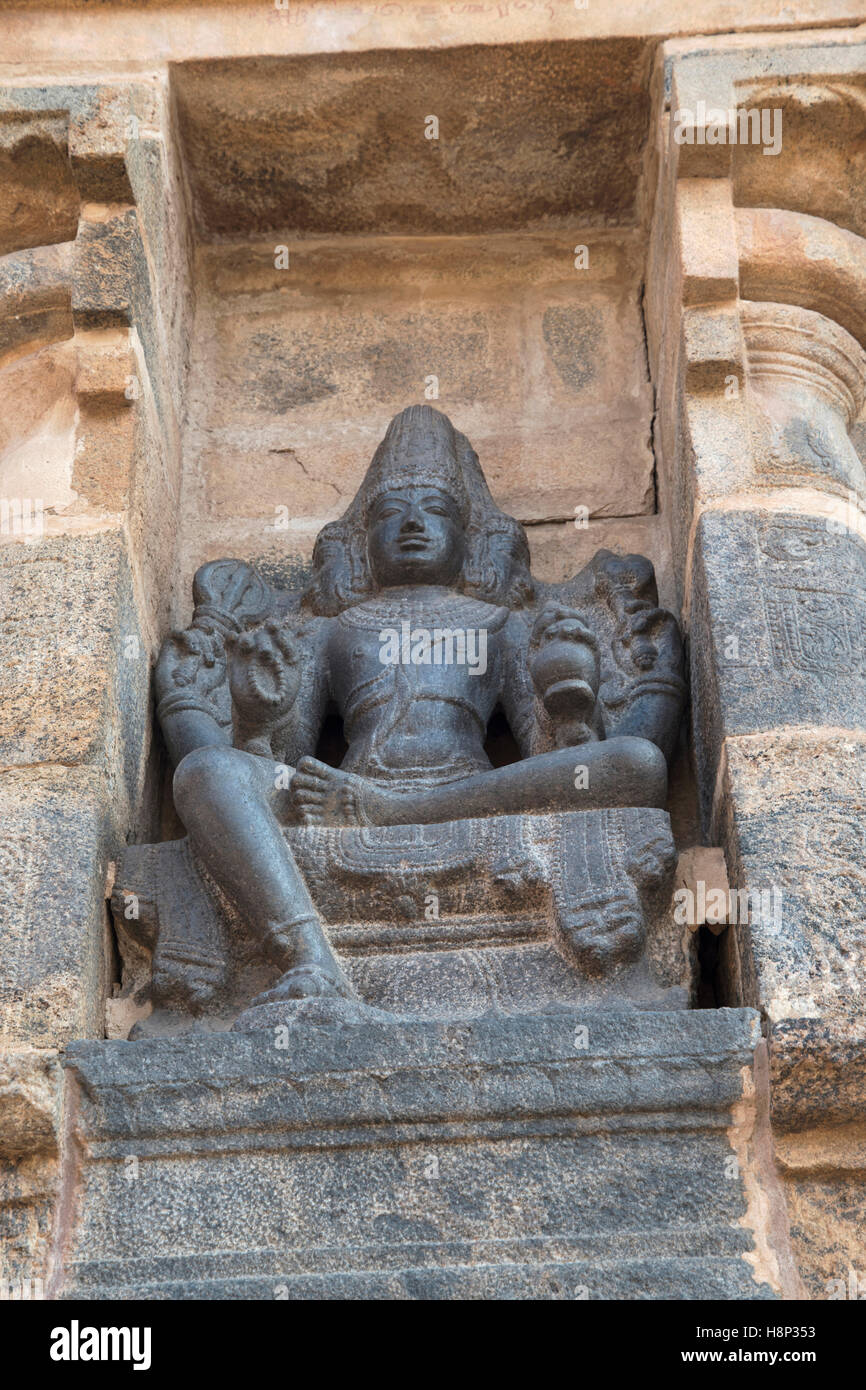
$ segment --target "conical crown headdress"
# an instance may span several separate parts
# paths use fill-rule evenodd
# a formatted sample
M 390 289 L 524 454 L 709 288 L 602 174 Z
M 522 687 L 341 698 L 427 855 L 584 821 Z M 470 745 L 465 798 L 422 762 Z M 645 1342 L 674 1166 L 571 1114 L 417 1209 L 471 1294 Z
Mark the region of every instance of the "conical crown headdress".
M 374 501 L 386 491 L 403 487 L 425 485 L 439 487 L 453 497 L 466 517 L 469 512 L 470 504 L 455 431 L 448 417 L 428 405 L 414 405 L 405 409 L 393 418 L 370 464 L 362 486 L 365 516 Z

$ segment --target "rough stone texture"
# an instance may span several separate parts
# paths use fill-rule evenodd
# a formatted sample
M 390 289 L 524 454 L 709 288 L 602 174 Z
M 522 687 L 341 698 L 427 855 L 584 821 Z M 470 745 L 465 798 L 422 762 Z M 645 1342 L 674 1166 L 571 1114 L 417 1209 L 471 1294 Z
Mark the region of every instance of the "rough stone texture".
M 186 294 L 182 288 L 186 252 L 176 207 L 179 182 L 160 124 L 164 117 L 153 82 L 112 87 L 64 81 L 3 87 L 0 97 L 11 194 L 0 210 L 0 246 L 13 250 L 0 267 L 0 319 L 5 414 L 0 435 L 2 650 L 0 753 L 4 823 L 2 900 L 3 1036 L 6 1046 L 61 1046 L 72 1036 L 103 1034 L 105 995 L 115 970 L 105 905 L 107 867 L 131 826 L 149 823 L 154 772 L 148 715 L 149 655 L 166 614 L 179 482 L 177 445 Z M 39 510 L 35 525 L 16 524 L 21 507 Z M 34 1246 L 35 1274 L 43 1257 Z
M 0 256 L 20 249 L 74 240 L 77 230 L 80 196 L 71 171 L 68 155 L 68 118 L 58 111 L 41 114 L 26 112 L 5 112 L 0 118 L 0 182 L 3 192 L 0 208 Z
M 864 112 L 864 50 L 863 43 L 831 52 L 810 48 L 796 55 L 796 68 L 789 55 L 776 54 L 770 71 L 740 87 L 748 105 L 756 100 L 781 111 L 784 134 L 780 155 L 766 159 L 754 146 L 735 146 L 732 152 L 732 175 L 737 204 L 742 207 L 777 208 L 819 217 L 836 226 L 863 236 L 866 232 L 866 203 L 857 161 L 851 157 L 866 135 L 866 116 Z
M 18 1160 L 30 1154 L 56 1150 L 60 1108 L 57 1082 L 59 1075 L 56 1054 L 32 1049 L 4 1056 L 0 1078 L 0 1133 L 2 1137 L 2 1154 L 5 1159 Z
M 660 505 L 674 514 L 673 555 L 678 589 L 687 608 L 693 685 L 694 737 L 705 836 L 725 846 L 732 887 L 742 895 L 777 892 L 769 914 L 731 925 L 720 935 L 717 986 L 724 1000 L 757 1005 L 767 1016 L 775 1155 L 789 1213 L 791 1245 L 809 1296 L 849 1298 L 865 1265 L 862 1111 L 864 1069 L 862 925 L 862 761 L 863 429 L 858 423 L 863 394 L 863 182 L 859 155 L 864 121 L 862 33 L 805 35 L 754 44 L 742 37 L 666 45 L 665 62 L 672 111 L 755 106 L 782 109 L 783 152 L 769 159 L 754 145 L 675 144 L 670 125 L 660 125 L 657 144 L 658 196 L 647 295 L 649 356 L 659 395 Z
M 709 814 L 724 739 L 797 724 L 857 729 L 866 727 L 863 672 L 866 566 L 866 547 L 860 537 L 823 517 L 790 512 L 706 511 L 700 519 L 695 546 L 692 624 L 700 638 L 691 642 L 692 686 L 704 811 Z
M 866 1218 L 866 1134 L 863 1123 L 863 1097 L 866 1084 L 866 1051 L 862 1035 L 862 1020 L 855 1036 L 840 1029 L 838 1018 L 822 1019 L 787 1019 L 774 1026 L 771 1069 L 775 1153 L 789 1215 L 791 1243 L 810 1297 L 844 1299 L 863 1297 L 860 1279 L 864 1266 Z
M 578 206 L 588 222 L 634 222 L 643 135 L 648 117 L 648 45 L 635 41 L 445 49 L 185 64 L 174 71 L 180 129 L 198 223 L 205 237 L 273 229 L 318 233 L 467 233 L 529 226 L 540 221 L 569 218 Z M 425 138 L 425 122 L 431 113 L 439 118 L 438 139 Z
M 0 1278 L 9 1286 L 42 1277 L 33 1271 L 45 1269 L 52 1227 L 54 1202 L 58 1191 L 61 1073 L 56 1053 L 25 1049 L 0 1056 Z
M 2 720 L 0 724 L 0 761 L 11 767 L 36 763 L 99 764 L 109 772 L 108 794 L 116 783 L 119 794 L 135 801 L 139 793 L 147 711 L 147 658 L 135 605 L 124 540 L 121 534 L 104 533 L 91 536 L 58 538 L 0 547 L 0 579 L 2 583 Z
M 80 1183 L 81 1218 L 69 1256 L 61 1297 L 182 1298 L 768 1298 L 783 1288 L 773 1248 L 754 1244 L 750 1213 L 765 1189 L 742 1112 L 753 1107 L 748 1079 L 759 1028 L 754 1013 L 725 1011 L 715 1014 L 599 1015 L 476 1021 L 470 1024 L 366 1025 L 323 1030 L 307 1024 L 291 1029 L 281 1050 L 272 1032 L 73 1047 L 68 1054 L 85 1157 Z
M 864 827 L 864 786 L 866 782 L 866 741 L 861 733 L 805 730 L 728 740 L 717 816 L 734 880 L 755 889 L 776 887 L 782 896 L 778 921 L 754 922 L 748 934 L 739 930 L 741 998 L 760 1002 L 770 1021 L 810 1018 L 831 1026 L 840 1040 L 852 1035 L 866 1039 L 863 1015 L 864 941 L 864 890 L 860 849 Z M 829 1075 L 824 1104 L 831 1094 Z
M 677 605 L 677 597 L 673 581 L 669 530 L 665 518 L 655 514 L 647 517 L 589 521 L 576 524 L 576 520 L 534 524 L 527 527 L 533 571 L 542 582 L 561 583 L 577 572 L 601 549 L 644 555 L 652 562 L 657 577 L 660 604 L 673 612 Z
M 862 1271 L 866 1261 L 863 1106 L 866 1089 L 866 1027 L 863 996 L 865 890 L 862 869 L 866 744 L 861 733 L 805 730 L 729 739 L 715 831 L 725 845 L 733 882 L 752 893 L 774 893 L 773 912 L 765 918 L 753 911 L 750 924 L 728 928 L 722 958 L 727 998 L 759 1003 L 769 1022 L 773 1126 L 777 1158 L 788 1204 L 793 1250 L 811 1297 L 848 1297 L 849 1270 Z
M 450 0 L 432 0 L 422 7 L 382 7 L 381 0 L 335 0 L 279 9 L 250 0 L 208 6 L 204 23 L 201 9 L 185 0 L 143 0 L 142 4 L 93 5 L 90 0 L 8 0 L 4 22 L 7 62 L 68 70 L 71 55 L 87 52 L 90 61 L 112 71 L 183 61 L 326 52 L 362 52 L 371 49 L 514 43 L 642 36 L 664 39 L 674 35 L 738 35 L 742 46 L 755 52 L 749 29 L 761 32 L 760 54 L 764 57 L 768 35 L 781 44 L 814 45 L 816 26 L 858 25 L 863 19 L 858 0 L 763 0 L 758 9 L 751 0 L 733 0 L 721 11 L 717 0 L 690 0 L 672 6 L 667 0 L 642 0 L 641 6 L 578 9 L 571 3 L 553 6 L 546 0 L 528 0 L 508 8 L 456 5 Z M 858 31 L 835 28 L 819 36 L 837 46 L 855 43 Z M 688 47 L 705 53 L 705 39 L 687 40 Z M 168 17 L 154 18 L 161 9 L 168 9 Z
M 71 276 L 72 254 L 70 246 L 66 244 L 18 251 L 0 258 L 0 302 L 2 309 L 0 320 L 0 366 L 4 366 L 22 356 L 27 356 L 45 346 L 71 337 L 74 331 L 71 307 Z
M 866 245 L 863 238 L 823 218 L 779 209 L 778 208 L 737 208 L 735 215 L 740 288 L 744 299 L 795 304 L 828 316 L 861 343 L 866 341 Z
M 74 445 L 83 487 L 64 503 L 45 520 L 48 531 L 93 529 L 122 515 L 129 527 L 145 607 L 157 630 L 165 625 L 180 487 L 179 420 L 183 410 L 182 382 L 187 365 L 191 244 L 183 187 L 174 143 L 167 135 L 170 119 L 164 80 L 151 78 L 114 85 L 77 81 L 0 88 L 0 109 L 7 108 L 9 122 L 44 120 L 47 113 L 63 112 L 69 128 L 69 168 L 83 199 L 70 245 L 21 253 L 0 275 L 0 336 L 30 335 L 31 349 L 52 337 L 68 337 L 74 327 L 83 357 L 93 350 L 94 334 L 126 331 L 130 362 L 120 391 L 94 411 L 93 392 L 85 392 L 86 415 L 80 420 Z M 82 451 L 105 455 L 94 466 L 103 477 L 113 457 L 117 477 L 95 487 Z M 75 486 L 73 459 L 65 459 L 65 484 Z M 21 297 L 28 311 L 23 330 L 15 318 Z
M 2 913 L 0 1007 L 0 1037 L 7 1048 L 26 1044 L 37 1047 L 61 1046 L 72 1037 L 101 1035 L 106 966 L 105 872 L 108 855 L 117 849 L 103 774 L 95 769 L 49 766 L 34 771 L 6 770 L 0 776 L 2 819 L 0 902 Z

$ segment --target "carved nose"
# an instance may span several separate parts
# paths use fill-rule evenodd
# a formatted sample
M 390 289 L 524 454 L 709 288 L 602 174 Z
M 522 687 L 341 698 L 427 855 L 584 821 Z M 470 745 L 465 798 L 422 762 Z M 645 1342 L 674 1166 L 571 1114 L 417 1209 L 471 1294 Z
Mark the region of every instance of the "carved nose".
M 423 520 L 418 514 L 411 512 L 406 515 L 401 526 L 401 532 L 418 532 L 423 531 L 424 527 Z

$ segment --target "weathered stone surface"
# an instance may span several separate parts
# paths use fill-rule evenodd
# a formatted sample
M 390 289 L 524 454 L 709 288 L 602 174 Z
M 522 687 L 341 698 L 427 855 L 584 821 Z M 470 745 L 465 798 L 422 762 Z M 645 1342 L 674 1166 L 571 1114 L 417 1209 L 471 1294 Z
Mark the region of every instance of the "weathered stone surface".
M 71 307 L 72 289 L 72 256 L 70 246 L 63 245 L 20 251 L 0 258 L 0 362 L 3 366 L 46 345 L 71 337 L 73 330 Z
M 856 729 L 866 728 L 866 686 L 863 679 L 866 609 L 866 543 L 832 518 L 791 512 L 706 511 L 700 519 L 695 543 L 691 657 L 693 699 L 703 807 L 709 815 L 723 739 L 797 724 Z
M 0 881 L 0 1037 L 5 1046 L 57 1047 L 74 1037 L 102 1035 L 102 1002 L 106 988 L 105 868 L 109 853 L 117 848 L 103 776 L 94 769 L 51 767 L 28 771 L 7 769 L 0 776 L 2 877 Z
M 829 51 L 807 47 L 796 55 L 784 49 L 773 55 L 771 71 L 761 73 L 759 104 L 781 112 L 782 143 L 778 155 L 767 159 L 756 145 L 740 144 L 732 149 L 732 177 L 739 207 L 779 208 L 826 219 L 839 227 L 863 235 L 866 231 L 866 205 L 857 160 L 851 157 L 866 132 L 863 105 L 863 82 L 864 52 L 862 44 Z
M 643 129 L 648 115 L 648 46 L 637 40 L 584 46 L 564 44 L 416 50 L 184 65 L 175 70 L 180 127 L 199 225 L 205 236 L 279 228 L 309 232 L 461 233 L 510 228 L 570 215 L 576 205 L 592 220 L 624 224 L 634 219 Z M 424 138 L 429 114 L 439 118 L 438 139 Z
M 56 1153 L 58 1146 L 58 1132 L 60 1107 L 59 1072 L 56 1053 L 30 1049 L 4 1053 L 0 1061 L 0 1154 L 3 1160 L 17 1160 L 35 1153 Z
M 739 265 L 740 293 L 745 300 L 788 303 L 821 313 L 847 331 L 861 344 L 866 343 L 866 243 L 861 236 L 847 230 L 826 219 L 775 208 L 738 208 L 735 215 Z
M 75 351 L 71 343 L 60 343 L 33 353 L 5 367 L 0 375 L 4 393 L 4 408 L 0 422 L 0 456 L 2 460 L 2 498 L 7 504 L 3 539 L 16 537 L 16 520 L 19 524 L 18 537 L 32 534 L 40 523 L 46 528 L 52 516 L 75 503 L 75 493 L 71 483 L 70 462 L 75 450 Z M 18 499 L 21 514 L 16 518 L 13 499 Z M 37 501 L 42 505 L 41 515 L 35 513 Z
M 202 257 L 185 445 L 186 466 L 184 584 L 201 562 L 226 552 L 257 560 L 307 531 L 309 545 L 322 522 L 338 516 L 352 496 L 387 415 L 435 390 L 434 403 L 449 412 L 473 440 L 497 500 L 520 519 L 533 522 L 643 515 L 653 512 L 652 395 L 647 381 L 640 306 L 639 250 L 628 236 L 574 234 L 456 238 L 352 238 L 344 241 L 288 240 L 289 267 L 275 269 L 276 242 L 210 247 Z M 575 244 L 586 242 L 588 264 L 575 268 Z
M 741 1112 L 752 1107 L 747 1083 L 758 1034 L 756 1015 L 744 1012 L 580 1016 L 477 1021 L 462 1024 L 363 1025 L 324 1030 L 304 1024 L 289 1030 L 283 1050 L 272 1032 L 132 1044 L 76 1045 L 69 1051 L 70 1077 L 79 1097 L 79 1132 L 87 1153 L 79 1189 L 82 1217 L 60 1296 L 179 1298 L 767 1298 L 782 1290 L 778 1261 L 771 1247 L 756 1248 L 749 1222 L 765 1183 L 752 1157 Z
M 122 55 L 130 64 L 168 62 L 241 56 L 284 55 L 290 43 L 292 52 L 365 51 L 373 44 L 389 48 L 502 44 L 504 33 L 510 41 L 650 36 L 663 39 L 675 34 L 699 36 L 679 43 L 706 52 L 707 36 L 721 31 L 724 43 L 732 33 L 744 35 L 741 45 L 754 55 L 754 42 L 745 37 L 757 22 L 780 47 L 814 41 L 807 29 L 832 24 L 825 41 L 840 48 L 856 42 L 858 32 L 837 26 L 859 24 L 862 15 L 856 0 L 768 0 L 757 18 L 753 5 L 734 0 L 720 16 L 717 0 L 694 0 L 678 5 L 647 0 L 640 7 L 599 10 L 531 4 L 506 10 L 431 4 L 426 10 L 382 9 L 379 0 L 331 0 L 301 8 L 263 8 L 253 0 L 239 0 L 228 14 L 218 4 L 208 10 L 206 23 L 195 6 L 173 0 L 170 25 L 156 25 L 148 8 L 126 5 L 92 7 L 90 0 L 60 0 L 65 22 L 58 26 L 55 9 L 44 10 L 32 0 L 9 0 L 7 21 L 9 62 L 69 64 L 69 52 L 79 52 L 87 42 L 91 59 L 115 71 Z
M 849 437 L 849 428 L 860 412 L 866 392 L 866 353 L 849 333 L 820 313 L 787 304 L 743 302 L 741 306 L 750 382 L 754 389 L 753 436 L 753 469 L 761 484 L 815 486 L 850 497 L 864 493 L 864 469 Z
M 139 782 L 147 711 L 148 663 L 135 603 L 123 537 L 114 533 L 19 542 L 0 547 L 2 626 L 0 762 L 14 767 L 35 763 L 98 764 L 106 768 L 120 793 L 134 800 Z
M 55 1203 L 59 1188 L 59 1164 L 62 1076 L 56 1052 L 29 1048 L 6 1052 L 0 1042 L 0 1280 L 13 1296 L 35 1298 L 44 1296 Z
M 716 824 L 726 849 L 733 884 L 755 891 L 775 892 L 777 898 L 768 919 L 737 928 L 740 1000 L 762 1008 L 772 1024 L 807 1019 L 831 1029 L 840 1047 L 848 1037 L 865 1038 L 863 989 L 866 955 L 863 921 L 866 899 L 860 860 L 866 814 L 863 807 L 866 784 L 866 740 L 854 732 L 803 730 L 728 740 Z M 823 1065 L 815 1068 L 814 1081 L 822 1093 L 814 1101 L 819 1111 L 831 1109 L 836 1101 L 848 1110 L 838 1076 Z
M 73 177 L 68 155 L 68 116 L 61 110 L 41 112 L 26 110 L 0 112 L 0 185 L 3 191 L 0 203 L 0 255 L 23 249 L 74 240 L 78 225 L 79 193 Z
M 672 500 L 677 571 L 689 606 L 695 727 L 705 835 L 723 844 L 740 915 L 720 936 L 717 986 L 725 1000 L 759 1006 L 767 1018 L 774 1151 L 790 1222 L 789 1241 L 810 1298 L 862 1298 L 864 1203 L 863 883 L 859 866 L 863 833 L 863 443 L 862 439 L 864 246 L 863 185 L 858 149 L 863 128 L 863 46 L 853 33 L 813 45 L 805 35 L 762 44 L 711 39 L 700 53 L 670 44 L 671 122 L 700 110 L 762 109 L 781 122 L 781 150 L 769 159 L 757 143 L 659 144 L 661 174 L 649 299 L 650 356 L 660 381 L 661 506 Z M 693 296 L 700 307 L 684 311 L 682 338 L 669 331 L 672 301 Z M 717 204 L 716 240 L 699 210 Z M 688 242 L 670 252 L 674 225 Z
M 789 1216 L 791 1245 L 810 1298 L 836 1300 L 863 1299 L 862 1275 L 866 1261 L 866 1197 L 862 1176 L 866 1163 L 866 1130 L 862 1121 L 866 1091 L 866 1053 L 861 1016 L 852 1027 L 828 1011 L 822 1018 L 786 1019 L 773 1025 L 771 1043 L 772 1114 L 775 1154 Z

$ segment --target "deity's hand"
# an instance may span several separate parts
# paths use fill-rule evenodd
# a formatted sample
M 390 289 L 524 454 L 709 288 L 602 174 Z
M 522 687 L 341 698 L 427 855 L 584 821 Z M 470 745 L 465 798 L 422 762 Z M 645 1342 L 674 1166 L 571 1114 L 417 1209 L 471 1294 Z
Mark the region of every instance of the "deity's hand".
M 594 706 L 599 677 L 597 642 L 577 611 L 558 604 L 549 604 L 539 614 L 530 637 L 529 668 L 534 685 L 548 712 L 555 719 L 588 719 Z
M 266 730 L 277 726 L 288 713 L 296 699 L 302 675 L 301 651 L 296 634 L 272 619 L 262 626 L 227 640 L 229 655 L 229 680 L 232 699 L 243 726 L 249 732 Z
M 161 700 L 174 693 L 194 688 L 196 692 L 207 699 L 224 681 L 226 674 L 226 655 L 222 635 L 209 626 L 194 627 L 172 632 L 164 642 L 155 668 L 155 684 L 157 699 Z
M 679 672 L 682 664 L 682 642 L 678 624 L 672 614 L 652 604 L 636 602 L 622 618 L 615 637 L 615 655 L 621 668 L 630 666 L 638 672 L 648 673 L 658 669 L 671 672 Z

